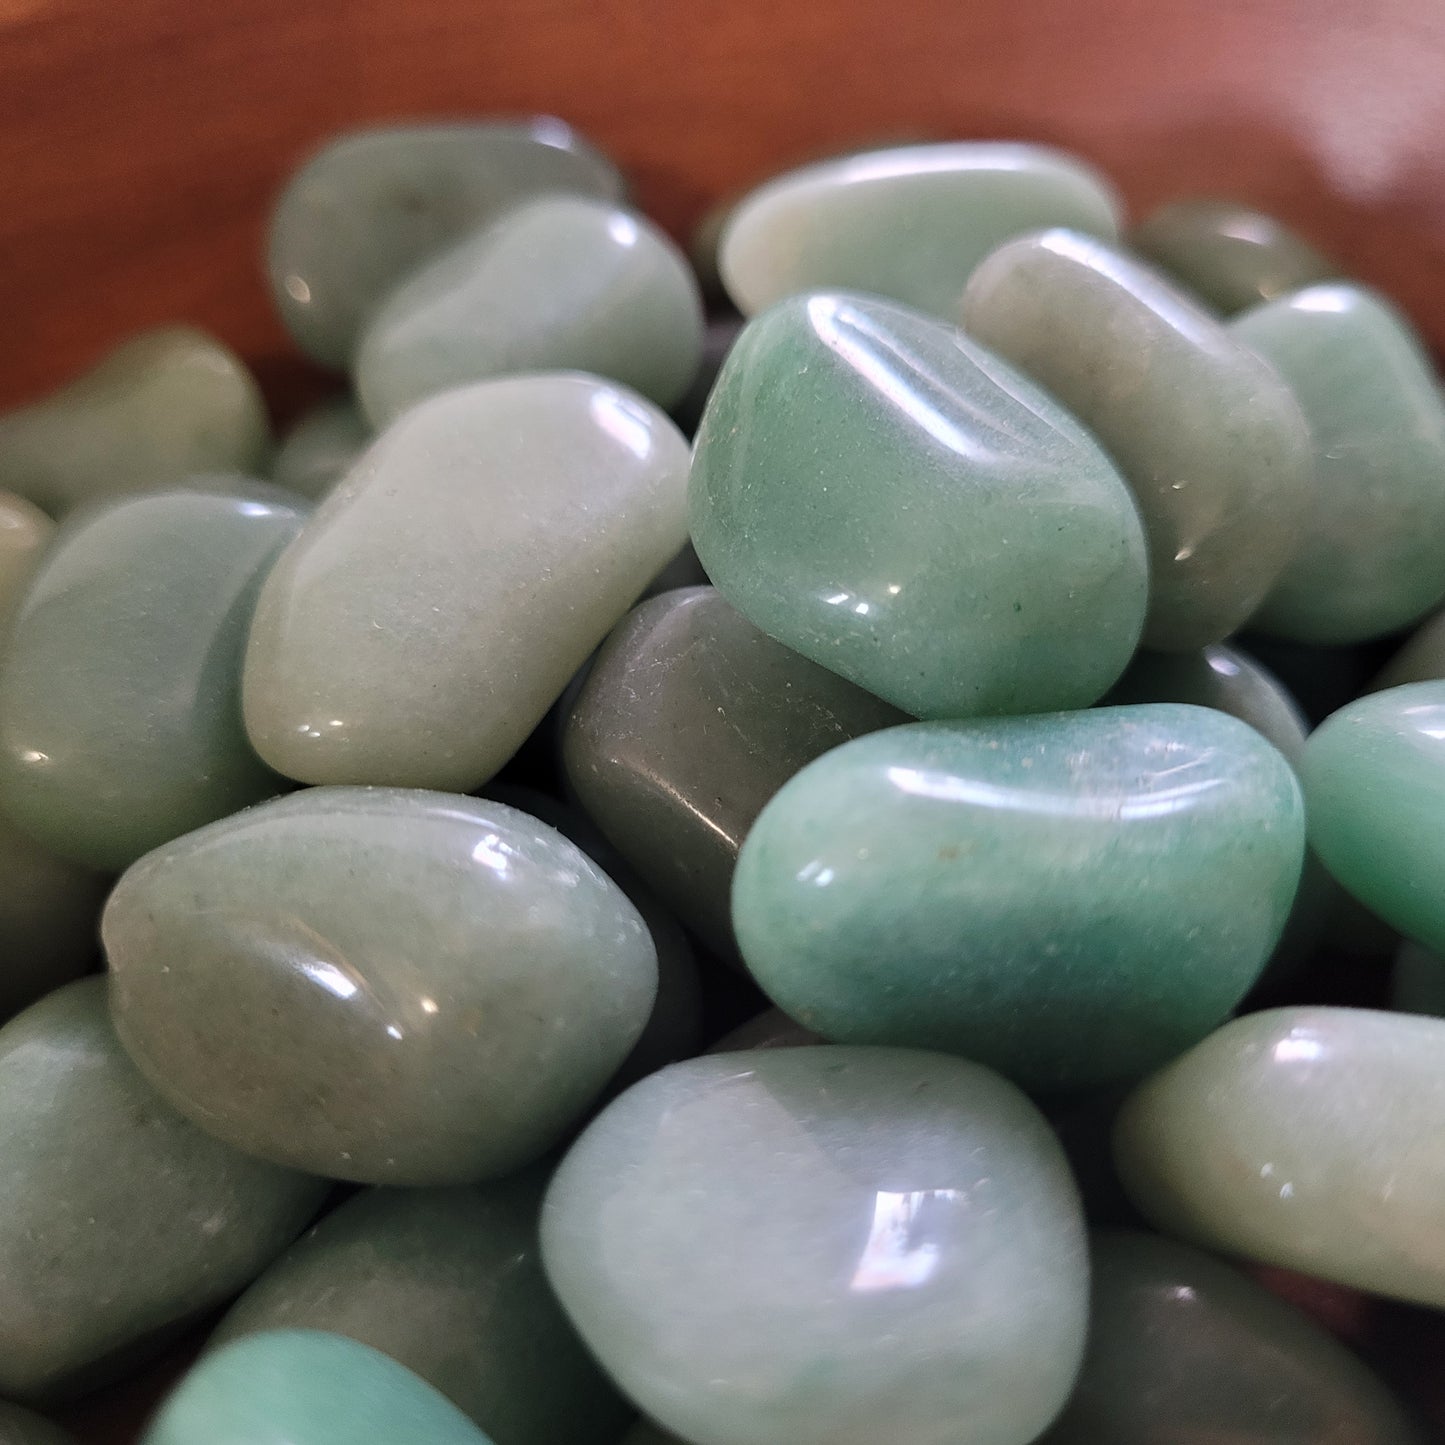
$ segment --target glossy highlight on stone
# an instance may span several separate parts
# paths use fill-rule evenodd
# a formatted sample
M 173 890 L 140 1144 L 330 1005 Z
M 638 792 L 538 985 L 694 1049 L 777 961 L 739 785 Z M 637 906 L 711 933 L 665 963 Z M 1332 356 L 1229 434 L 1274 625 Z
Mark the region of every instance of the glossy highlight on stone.
M 35 505 L 12 493 L 0 492 L 0 631 L 7 627 L 55 531 L 53 521 Z
M 279 447 L 271 473 L 273 482 L 314 500 L 322 498 L 349 470 L 371 439 L 371 430 L 352 399 L 343 397 L 315 407 L 296 422 Z

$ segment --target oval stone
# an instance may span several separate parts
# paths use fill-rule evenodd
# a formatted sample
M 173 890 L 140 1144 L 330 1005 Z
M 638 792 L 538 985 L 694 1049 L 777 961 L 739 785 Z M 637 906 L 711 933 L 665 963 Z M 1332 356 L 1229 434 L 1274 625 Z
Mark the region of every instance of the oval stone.
M 743 844 L 734 881 L 733 917 L 743 956 L 758 983 L 789 1016 L 833 1041 L 935 1048 L 977 1059 L 1033 1090 L 1077 1089 L 1135 1077 L 1192 1045 L 1223 1019 L 1258 976 L 1287 918 L 1301 868 L 1305 813 L 1289 763 L 1253 729 L 1212 709 L 1160 704 L 991 721 L 913 724 L 846 743 L 803 770 L 767 806 Z
M 8 626 L 10 617 L 18 605 L 52 537 L 55 527 L 51 519 L 35 505 L 12 493 L 0 492 L 0 630 Z
M 15 1397 L 51 1396 L 101 1383 L 165 1344 L 163 1331 L 219 1303 L 248 1282 L 288 1244 L 322 1202 L 324 1183 L 242 1155 L 181 1118 L 144 1082 L 122 1050 L 106 1013 L 106 981 L 94 977 L 73 983 L 45 997 L 0 1030 L 0 1295 L 0 1391 Z
M 76 1445 L 71 1436 L 44 1417 L 21 1407 L 0 1402 L 0 1445 Z
M 344 369 L 374 306 L 403 279 L 441 251 L 519 202 L 563 190 L 617 200 L 625 189 L 617 169 L 561 120 L 544 116 L 520 121 L 413 124 L 356 131 L 331 140 L 302 165 L 286 184 L 271 218 L 267 265 L 274 300 L 288 329 L 303 351 L 324 364 Z
M 1127 1100 L 1116 1127 L 1115 1152 L 1121 1179 L 1138 1208 L 1160 1229 L 1187 1241 L 1365 1290 L 1445 1309 L 1445 1150 L 1438 1123 L 1445 1108 L 1445 1020 L 1348 1008 L 1295 1007 L 1252 1014 L 1231 1022 L 1143 1084 Z
M 703 318 L 699 289 L 685 257 L 662 231 L 636 212 L 588 197 L 558 195 L 519 206 L 417 270 L 389 294 L 361 335 L 354 367 L 357 391 L 371 423 L 381 427 L 414 402 L 450 387 L 495 376 L 545 370 L 580 370 L 620 381 L 667 408 L 684 395 L 702 358 Z
M 147 855 L 120 880 L 104 913 L 102 935 L 112 971 L 112 1007 L 121 1037 L 141 1068 L 176 1106 L 208 1130 L 253 1154 L 337 1178 L 392 1184 L 462 1183 L 505 1174 L 542 1155 L 579 1119 L 625 1057 L 646 1023 L 656 988 L 655 954 L 643 920 L 621 892 L 582 852 L 547 825 L 500 803 L 410 790 L 321 788 L 305 791 L 238 814 Z
M 399 418 L 366 452 L 271 571 L 257 605 L 244 672 L 244 709 L 248 732 L 260 756 L 285 775 L 307 783 L 373 783 L 467 791 L 480 786 L 510 758 L 597 644 L 686 540 L 687 443 L 656 407 L 623 388 L 583 375 L 541 374 L 479 383 L 430 398 Z
M 319 500 L 347 473 L 371 439 L 371 430 L 354 402 L 348 396 L 317 406 L 298 420 L 279 447 L 272 470 L 273 481 L 306 497 Z
M 1059 1147 L 1041 1116 L 1018 1091 L 974 1063 L 906 1050 L 837 1048 L 743 1052 L 695 1059 L 652 1075 L 607 1108 L 572 1147 L 552 1180 L 542 1218 L 543 1262 L 566 1311 L 610 1374 L 650 1417 L 695 1445 L 877 1445 L 1027 1445 L 1053 1417 L 1070 1390 L 1081 1355 L 1087 1308 L 1087 1270 L 1078 1198 Z
M 1151 647 L 1188 651 L 1230 635 L 1257 609 L 1293 551 L 1312 491 L 1312 460 L 1303 419 L 1290 391 L 1268 366 L 1210 315 L 1153 271 L 1090 236 L 1057 230 L 1008 242 L 974 271 L 957 312 L 970 335 L 1025 372 L 1074 413 L 1103 445 L 1134 494 L 1149 543 L 1150 597 L 1144 642 Z
M 691 534 L 704 569 L 730 603 L 773 638 L 916 716 L 956 716 L 1088 706 L 1120 675 L 1138 640 L 1146 598 L 1146 560 L 1140 522 L 1123 482 L 1087 432 L 1032 383 L 950 326 L 889 302 L 848 294 L 818 294 L 786 301 L 750 323 L 728 355 L 696 439 L 689 496 Z
M 1106 179 L 1079 159 L 1046 147 L 1020 143 L 960 142 L 913 145 L 835 157 L 778 176 L 739 200 L 725 224 L 718 249 L 719 272 L 730 297 L 745 315 L 752 315 L 786 297 L 811 290 L 845 288 L 881 295 L 939 315 L 949 314 L 973 268 L 998 245 L 1013 236 L 1048 226 L 1068 226 L 1111 239 L 1118 235 L 1119 201 Z

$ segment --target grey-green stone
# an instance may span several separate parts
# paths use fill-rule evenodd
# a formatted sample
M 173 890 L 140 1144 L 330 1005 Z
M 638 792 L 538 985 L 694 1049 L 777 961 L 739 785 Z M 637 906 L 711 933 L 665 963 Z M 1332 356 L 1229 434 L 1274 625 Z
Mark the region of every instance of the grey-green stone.
M 315 407 L 304 415 L 285 436 L 278 450 L 272 470 L 272 479 L 279 485 L 316 500 L 322 498 L 349 470 L 371 439 L 371 430 L 354 402 L 344 397 Z
M 53 537 L 55 526 L 51 518 L 32 503 L 13 493 L 0 492 L 0 633 L 7 629 L 10 618 L 20 601 Z
M 1410 683 L 1445 679 L 1445 611 L 1436 613 L 1421 624 L 1398 649 L 1369 686 L 1372 691 L 1382 690 Z
M 42 1416 L 21 1407 L 0 1402 L 0 1445 L 76 1445 L 71 1436 Z

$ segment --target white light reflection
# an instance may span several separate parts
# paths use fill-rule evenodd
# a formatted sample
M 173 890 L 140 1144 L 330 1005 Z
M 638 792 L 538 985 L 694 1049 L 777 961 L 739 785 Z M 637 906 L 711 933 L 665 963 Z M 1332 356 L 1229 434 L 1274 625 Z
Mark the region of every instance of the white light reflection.
M 1343 313 L 1349 309 L 1350 299 L 1349 294 L 1338 287 L 1328 286 L 1314 286 L 1298 292 L 1289 303 L 1295 309 L 1318 313 Z
M 506 876 L 509 866 L 509 859 L 516 852 L 495 833 L 489 833 L 473 847 L 472 856 L 473 860 L 481 864 L 500 876 Z
M 1420 704 L 1402 710 L 1401 716 L 1414 720 L 1428 719 L 1436 724 L 1430 727 L 1419 721 L 1412 721 L 1413 729 L 1423 736 L 1436 740 L 1445 740 L 1445 709 L 1436 704 Z
M 1212 648 L 1206 648 L 1205 652 L 1208 665 L 1213 672 L 1223 677 L 1234 677 L 1240 675 L 1241 670 L 1237 663 L 1222 651 Z
M 291 297 L 299 303 L 306 304 L 311 301 L 311 293 L 308 285 L 300 276 L 290 275 L 285 278 L 284 285 L 286 290 Z
M 1273 1061 L 1282 1063 L 1317 1060 L 1322 1057 L 1324 1050 L 1323 1044 L 1317 1039 L 1292 1034 L 1275 1045 L 1272 1051 Z
M 630 217 L 620 214 L 616 214 L 609 218 L 607 227 L 610 235 L 621 245 L 631 247 L 637 243 L 640 233 L 637 223 Z
M 335 965 L 326 961 L 313 959 L 299 964 L 300 971 L 330 993 L 343 1000 L 352 998 L 358 991 L 358 984 Z
M 590 401 L 590 409 L 595 420 L 609 435 L 641 460 L 646 460 L 652 451 L 652 429 L 647 414 L 639 407 L 618 393 L 610 390 L 596 392 Z
M 903 1193 L 881 1192 L 876 1193 L 870 1233 L 850 1282 L 850 1289 L 857 1292 L 874 1292 L 918 1287 L 928 1281 L 937 1266 L 939 1255 L 938 1244 L 923 1236 L 927 1221 L 925 1216 L 930 1204 L 966 1201 L 967 1195 L 960 1190 L 938 1189 Z

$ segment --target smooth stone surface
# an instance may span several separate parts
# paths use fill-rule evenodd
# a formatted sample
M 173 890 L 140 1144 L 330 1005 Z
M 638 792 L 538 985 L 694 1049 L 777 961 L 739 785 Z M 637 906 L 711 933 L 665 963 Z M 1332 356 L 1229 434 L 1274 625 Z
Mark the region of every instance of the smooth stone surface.
M 1397 951 L 1391 975 L 1389 998 L 1391 1008 L 1403 1012 L 1445 1017 L 1445 961 L 1438 955 L 1409 940 L 1404 940 Z
M 21 1407 L 0 1402 L 0 1445 L 74 1445 L 72 1437 L 44 1417 Z
M 802 1047 L 821 1045 L 827 1041 L 798 1024 L 777 1008 L 770 1008 L 748 1020 L 723 1036 L 706 1051 L 710 1054 L 759 1049 Z
M 684 545 L 653 579 L 644 592 L 640 601 L 678 589 L 711 585 L 690 542 Z
M 330 141 L 300 167 L 284 188 L 271 219 L 267 265 L 273 298 L 288 329 L 303 351 L 324 364 L 344 369 L 351 361 L 354 345 L 373 308 L 399 283 L 446 247 L 521 202 L 549 192 L 576 192 L 614 201 L 624 193 L 623 181 L 613 165 L 554 116 L 527 120 L 411 124 L 350 132 Z
M 904 721 L 905 715 L 844 679 L 791 651 L 759 631 L 710 586 L 666 593 L 634 609 L 603 645 L 565 721 L 562 748 L 567 781 L 582 806 L 626 859 L 712 950 L 724 955 L 735 954 L 730 917 L 730 884 L 740 843 L 769 798 L 803 765 L 852 737 Z
M 383 302 L 361 336 L 354 365 L 357 391 L 370 422 L 380 428 L 416 401 L 451 387 L 495 376 L 544 370 L 578 370 L 627 384 L 665 409 L 684 395 L 700 364 L 703 338 L 702 301 L 688 261 L 664 233 L 637 212 L 590 197 L 558 195 L 520 205 L 410 274 Z
M 1384 635 L 1420 618 L 1445 598 L 1445 409 L 1433 370 L 1419 340 L 1389 303 L 1363 288 L 1338 283 L 1311 287 L 1241 314 L 1230 325 L 1237 338 L 1260 353 L 1291 387 L 1312 433 L 1316 476 L 1315 496 L 1306 513 L 1298 546 L 1252 624 L 1261 631 L 1296 641 L 1341 645 Z
M 286 1246 L 321 1204 L 324 1183 L 242 1155 L 182 1119 L 144 1082 L 120 1047 L 107 1016 L 105 980 L 95 977 L 70 984 L 41 1000 L 0 1030 L 0 1294 L 0 1391 L 20 1399 L 61 1393 L 106 1371 L 108 1358 L 126 1350 L 133 1361 L 158 1332 L 221 1302 L 247 1283 Z
M 1445 610 L 1426 619 L 1396 651 L 1370 684 L 1370 690 L 1376 691 L 1417 682 L 1445 680 Z
M 734 881 L 732 914 L 744 958 L 758 983 L 791 1018 L 835 1041 L 936 1048 L 985 1062 L 1032 1090 L 1080 1089 L 1135 1077 L 1194 1044 L 1223 1019 L 1255 980 L 1281 932 L 1300 876 L 1305 818 L 1298 785 L 1287 761 L 1250 727 L 1210 709 L 1160 704 L 991 721 L 907 725 L 845 744 L 804 769 L 767 805 L 743 844 Z
M 194 473 L 263 470 L 271 444 L 265 403 L 253 377 L 236 355 L 210 335 L 190 327 L 168 327 L 140 333 L 114 348 L 89 372 L 44 400 L 0 416 L 0 486 L 27 498 L 52 515 L 60 515 L 81 502 L 142 491 L 180 481 Z
M 244 672 L 244 708 L 248 733 L 260 756 L 285 775 L 307 783 L 374 783 L 468 791 L 485 783 L 515 752 L 593 649 L 686 540 L 687 444 L 671 422 L 643 397 L 582 374 L 541 374 L 479 383 L 420 402 L 377 439 L 272 569 L 257 605 Z
M 1143 1233 L 1107 1230 L 1092 1238 L 1090 1337 L 1078 1385 L 1062 1416 L 1039 1445 L 1178 1445 L 1185 1440 L 1233 1445 L 1423 1445 L 1424 1436 L 1381 1381 L 1361 1361 L 1309 1317 L 1229 1265 L 1192 1248 Z
M 1231 201 L 1198 198 L 1173 201 L 1158 208 L 1128 233 L 1128 246 L 1169 274 L 1214 309 L 1227 316 L 1340 274 L 1333 263 L 1274 217 Z
M 1312 457 L 1302 415 L 1287 387 L 1268 366 L 1204 310 L 1152 270 L 1115 248 L 1076 232 L 1054 230 L 1008 242 L 973 271 L 957 313 L 970 335 L 1033 378 L 1086 425 L 1117 465 L 1138 504 L 1149 545 L 1150 597 L 1144 642 L 1152 647 L 1186 651 L 1227 637 L 1256 611 L 1294 549 L 1313 490 Z
M 372 432 L 356 405 L 348 396 L 316 406 L 300 418 L 284 438 L 277 452 L 271 475 L 276 484 L 318 501 L 345 475 L 372 438 Z
M 150 854 L 123 876 L 106 908 L 101 932 L 112 971 L 112 1007 L 121 1037 L 143 1071 L 185 1113 L 219 1136 L 257 1155 L 337 1178 L 402 1185 L 463 1183 L 506 1174 L 542 1155 L 582 1115 L 630 1050 L 646 1023 L 656 990 L 655 951 L 640 915 L 610 880 L 557 831 L 503 804 L 417 790 L 327 788 L 304 791 L 212 825 Z
M 603 1112 L 567 1154 L 549 1189 L 542 1222 L 543 1261 L 562 1304 L 604 1366 L 652 1419 L 697 1445 L 876 1445 L 1027 1445 L 1050 1420 L 1068 1395 L 1081 1355 L 1087 1308 L 1087 1267 L 1077 1197 L 1061 1153 L 1042 1118 L 1021 1094 L 985 1069 L 960 1060 L 903 1050 L 842 1048 L 742 1052 L 688 1061 L 646 1079 Z
M 102 870 L 118 871 L 155 846 L 282 790 L 286 785 L 257 758 L 246 739 L 241 713 L 240 674 L 252 612 L 266 568 L 304 521 L 305 501 L 258 483 L 247 494 L 172 491 L 122 499 L 76 516 L 61 530 L 25 597 L 0 662 L 0 804 L 9 819 L 59 855 Z
M 1357 1288 L 1440 1308 L 1445 1307 L 1445 1152 L 1438 1123 L 1445 1105 L 1445 1020 L 1356 1009 L 1301 1007 L 1260 1012 L 1233 1021 L 1139 1087 L 1124 1105 L 1115 1134 L 1115 1154 L 1121 1177 L 1136 1205 L 1160 1230 L 1185 1240 Z
M 424 1190 L 371 1189 L 356 1195 L 314 1226 L 243 1295 L 212 1336 L 212 1347 L 271 1328 L 321 1329 L 362 1341 L 410 1368 L 460 1408 L 499 1445 L 584 1445 L 614 1439 L 631 1414 L 594 1364 L 560 1309 L 541 1271 L 537 1230 L 543 1175 L 533 1172 L 496 1185 Z
M 788 296 L 821 289 L 848 288 L 888 297 L 939 315 L 948 315 L 975 265 L 1009 237 L 1049 226 L 1068 226 L 1113 240 L 1119 232 L 1119 203 L 1107 179 L 1077 158 L 1042 146 L 1015 143 L 963 142 L 903 146 L 825 160 L 772 179 L 739 201 L 723 229 L 718 252 L 719 271 L 732 301 L 749 316 Z
M 387 1445 L 492 1445 L 464 1414 L 411 1371 L 377 1351 L 346 1337 L 308 1330 L 278 1330 L 236 1341 L 225 1350 L 203 1357 L 168 1398 L 142 1438 L 141 1445 L 355 1445 L 373 1441 Z
M 1147 596 L 1143 531 L 1126 487 L 1092 438 L 1055 401 L 952 327 L 886 301 L 848 294 L 820 294 L 784 302 L 748 325 L 727 359 L 697 437 L 689 495 L 690 530 L 699 559 L 722 594 L 766 634 L 918 717 L 1087 707 L 1118 678 L 1137 643 Z
M 53 521 L 34 504 L 13 493 L 0 492 L 0 630 L 6 628 L 28 585 L 55 530 Z

